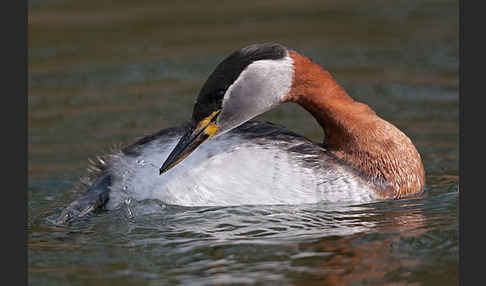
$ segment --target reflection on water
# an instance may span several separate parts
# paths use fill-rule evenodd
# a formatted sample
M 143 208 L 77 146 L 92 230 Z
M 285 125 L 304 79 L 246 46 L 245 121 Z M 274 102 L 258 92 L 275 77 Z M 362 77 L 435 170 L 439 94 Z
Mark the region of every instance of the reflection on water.
M 263 1 L 251 6 L 247 2 L 222 1 L 187 2 L 148 0 L 142 3 L 131 1 L 49 1 L 29 1 L 28 148 L 28 262 L 29 284 L 36 285 L 135 285 L 212 285 L 233 284 L 286 285 L 422 285 L 457 285 L 458 271 L 458 0 L 424 1 L 313 1 L 303 4 L 297 1 Z M 207 76 L 221 59 L 233 50 L 251 43 L 275 41 L 298 50 L 329 70 L 354 98 L 368 104 L 381 116 L 396 125 L 412 139 L 422 156 L 427 175 L 427 191 L 422 198 L 353 206 L 343 205 L 260 206 L 187 208 L 165 205 L 157 201 L 129 202 L 113 212 L 100 212 L 87 219 L 61 228 L 48 222 L 77 196 L 76 184 L 88 165 L 88 159 L 133 142 L 139 137 L 186 121 L 190 116 L 195 97 Z M 316 141 L 322 140 L 322 132 L 312 117 L 294 105 L 286 104 L 260 117 L 283 125 Z
M 293 282 L 303 285 L 323 281 L 339 285 L 351 283 L 369 283 L 401 281 L 421 281 L 426 271 L 436 270 L 424 278 L 443 280 L 443 275 L 457 278 L 457 216 L 454 211 L 457 203 L 457 190 L 444 194 L 403 201 L 377 203 L 355 206 L 336 205 L 215 207 L 191 208 L 168 206 L 156 201 L 130 203 L 130 216 L 126 205 L 115 211 L 98 214 L 88 221 L 62 228 L 51 226 L 47 221 L 48 215 L 42 215 L 34 219 L 29 247 L 33 260 L 29 268 L 30 274 L 47 273 L 55 280 L 57 275 L 65 272 L 62 266 L 77 260 L 75 272 L 89 271 L 90 277 L 81 278 L 86 281 L 95 281 L 105 276 L 104 270 L 111 270 L 114 277 L 136 277 L 157 283 L 182 282 L 212 284 L 236 282 L 247 283 L 263 282 L 267 284 Z M 93 271 L 92 259 L 105 268 L 100 272 Z M 50 256 L 50 252 L 57 252 L 56 258 Z

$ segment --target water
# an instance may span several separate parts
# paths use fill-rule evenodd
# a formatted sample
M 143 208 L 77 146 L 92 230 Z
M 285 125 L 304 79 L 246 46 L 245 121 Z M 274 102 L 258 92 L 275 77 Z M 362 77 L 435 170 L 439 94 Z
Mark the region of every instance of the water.
M 458 285 L 458 199 L 459 195 L 458 136 L 458 1 L 375 1 L 364 5 L 361 1 L 327 2 L 266 1 L 251 7 L 246 3 L 206 1 L 201 4 L 146 1 L 141 5 L 131 1 L 50 1 L 29 1 L 28 186 L 28 277 L 30 285 L 168 285 L 225 285 L 230 284 L 277 285 L 383 285 L 387 284 Z M 188 120 L 199 88 L 217 63 L 230 52 L 252 42 L 275 41 L 296 49 L 328 69 L 354 98 L 368 104 L 380 115 L 408 134 L 422 155 L 427 174 L 427 189 L 423 198 L 359 205 L 329 205 L 213 207 L 189 208 L 165 205 L 158 201 L 130 201 L 117 211 L 97 213 L 88 220 L 61 227 L 49 223 L 77 194 L 76 187 L 88 164 L 88 159 L 133 142 L 139 137 Z M 322 140 L 322 132 L 309 114 L 295 105 L 287 104 L 269 112 L 259 118 L 282 124 L 316 141 Z

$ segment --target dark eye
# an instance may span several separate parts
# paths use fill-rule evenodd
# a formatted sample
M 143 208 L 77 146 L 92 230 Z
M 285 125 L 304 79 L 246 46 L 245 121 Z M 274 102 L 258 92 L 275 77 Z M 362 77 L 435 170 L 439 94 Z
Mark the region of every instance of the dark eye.
M 209 103 L 211 101 L 217 101 L 221 100 L 224 97 L 225 91 L 226 90 L 220 89 L 217 90 L 212 92 L 207 95 L 207 98 L 209 99 Z
M 224 97 L 226 90 L 222 89 L 218 90 L 214 93 L 214 101 L 218 103 L 218 104 L 221 103 Z
M 225 90 L 221 90 L 217 93 L 220 95 L 220 100 L 222 100 L 223 99 L 225 94 L 227 90 L 226 88 Z

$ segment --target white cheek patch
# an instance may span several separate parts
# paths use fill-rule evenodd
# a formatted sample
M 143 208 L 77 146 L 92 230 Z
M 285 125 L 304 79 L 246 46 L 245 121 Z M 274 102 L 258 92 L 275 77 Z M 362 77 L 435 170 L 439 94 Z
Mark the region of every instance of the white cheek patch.
M 254 62 L 247 67 L 233 84 L 227 90 L 222 103 L 222 111 L 218 120 L 218 124 L 223 131 L 227 131 L 247 121 L 256 116 L 265 112 L 281 103 L 290 91 L 294 74 L 293 60 L 288 56 L 278 60 L 262 60 Z

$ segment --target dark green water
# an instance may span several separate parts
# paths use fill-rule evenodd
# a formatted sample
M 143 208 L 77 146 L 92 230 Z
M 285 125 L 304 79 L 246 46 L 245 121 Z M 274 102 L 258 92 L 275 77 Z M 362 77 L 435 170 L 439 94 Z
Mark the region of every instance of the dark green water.
M 37 1 L 29 1 L 28 146 L 28 272 L 30 285 L 216 285 L 239 284 L 277 285 L 458 285 L 459 114 L 458 103 L 458 1 L 265 1 L 253 5 L 232 1 L 177 2 L 155 1 Z M 305 205 L 301 206 L 265 206 L 185 208 L 165 205 L 157 201 L 133 202 L 131 215 L 124 210 L 99 213 L 88 221 L 61 228 L 49 224 L 48 219 L 56 216 L 66 204 L 77 197 L 75 186 L 88 165 L 88 159 L 133 142 L 139 137 L 188 120 L 199 88 L 217 63 L 234 50 L 252 43 L 267 41 L 278 42 L 306 54 L 331 72 L 352 97 L 369 105 L 381 116 L 408 134 L 422 155 L 427 174 L 427 192 L 423 198 L 352 206 Z M 309 114 L 295 105 L 286 104 L 260 117 L 281 124 L 316 141 L 322 140 L 322 132 Z

